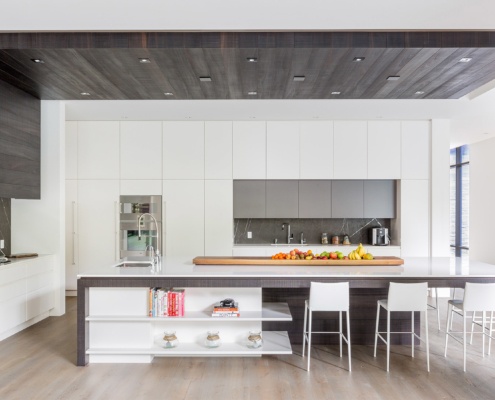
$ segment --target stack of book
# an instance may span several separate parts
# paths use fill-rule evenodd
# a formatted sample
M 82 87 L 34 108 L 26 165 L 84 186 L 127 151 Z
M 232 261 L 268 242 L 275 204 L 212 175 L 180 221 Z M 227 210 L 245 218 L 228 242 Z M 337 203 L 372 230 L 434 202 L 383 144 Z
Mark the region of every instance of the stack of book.
M 149 289 L 149 317 L 171 317 L 176 316 L 180 317 L 184 316 L 185 290 L 183 289 L 165 288 L 155 287 Z
M 215 304 L 213 308 L 212 317 L 239 317 L 240 315 L 239 311 L 238 304 L 236 301 L 233 306 L 229 307 L 224 307 L 220 302 Z

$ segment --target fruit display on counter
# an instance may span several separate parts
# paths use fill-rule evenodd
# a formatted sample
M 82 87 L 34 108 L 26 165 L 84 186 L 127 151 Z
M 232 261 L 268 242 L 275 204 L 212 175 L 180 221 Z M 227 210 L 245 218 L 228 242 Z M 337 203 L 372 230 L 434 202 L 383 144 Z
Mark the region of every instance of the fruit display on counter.
M 314 254 L 310 249 L 306 251 L 302 251 L 296 248 L 287 253 L 280 252 L 276 254 L 271 256 L 271 259 L 278 260 L 347 260 L 345 259 L 354 260 L 373 260 L 373 256 L 371 253 L 367 253 L 366 249 L 360 244 L 356 249 L 352 251 L 346 256 L 340 251 L 324 251 L 318 254 Z

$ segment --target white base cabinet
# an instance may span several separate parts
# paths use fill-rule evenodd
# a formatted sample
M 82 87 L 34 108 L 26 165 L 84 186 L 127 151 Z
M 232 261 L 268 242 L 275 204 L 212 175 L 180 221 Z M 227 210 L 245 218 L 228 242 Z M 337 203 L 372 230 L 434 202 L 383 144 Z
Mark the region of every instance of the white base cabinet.
M 155 356 L 260 356 L 264 354 L 291 354 L 292 351 L 287 332 L 262 331 L 263 346 L 256 349 L 249 348 L 246 343 L 250 330 L 261 330 L 262 321 L 292 321 L 288 305 L 284 303 L 261 303 L 261 288 L 185 288 L 185 315 L 181 317 L 148 317 L 148 304 L 149 288 L 89 288 L 89 315 L 85 318 L 89 325 L 89 347 L 87 351 L 90 363 L 150 363 Z M 233 298 L 239 303 L 240 317 L 211 317 L 213 304 L 227 297 Z M 174 330 L 180 344 L 174 348 L 164 348 L 161 342 L 165 330 Z M 218 330 L 222 345 L 216 348 L 207 348 L 204 343 L 209 330 Z
M 54 256 L 41 256 L 37 258 L 18 261 L 0 267 L 0 341 L 32 325 L 49 316 L 49 311 L 54 308 L 55 295 L 54 284 Z

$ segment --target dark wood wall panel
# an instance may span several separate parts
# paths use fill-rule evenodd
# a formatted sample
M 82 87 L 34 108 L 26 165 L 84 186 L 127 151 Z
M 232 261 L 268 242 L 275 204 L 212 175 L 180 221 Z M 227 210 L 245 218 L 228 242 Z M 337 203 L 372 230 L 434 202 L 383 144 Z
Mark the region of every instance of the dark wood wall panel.
M 40 100 L 0 80 L 0 198 L 40 199 Z

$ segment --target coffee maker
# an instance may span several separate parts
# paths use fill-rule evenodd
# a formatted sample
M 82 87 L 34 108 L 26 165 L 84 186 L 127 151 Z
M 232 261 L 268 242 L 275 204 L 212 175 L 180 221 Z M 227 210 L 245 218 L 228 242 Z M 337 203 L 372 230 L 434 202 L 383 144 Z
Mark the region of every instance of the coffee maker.
M 369 242 L 371 245 L 378 246 L 386 246 L 390 244 L 390 238 L 388 233 L 388 229 L 380 227 L 381 228 L 371 228 L 369 231 Z

